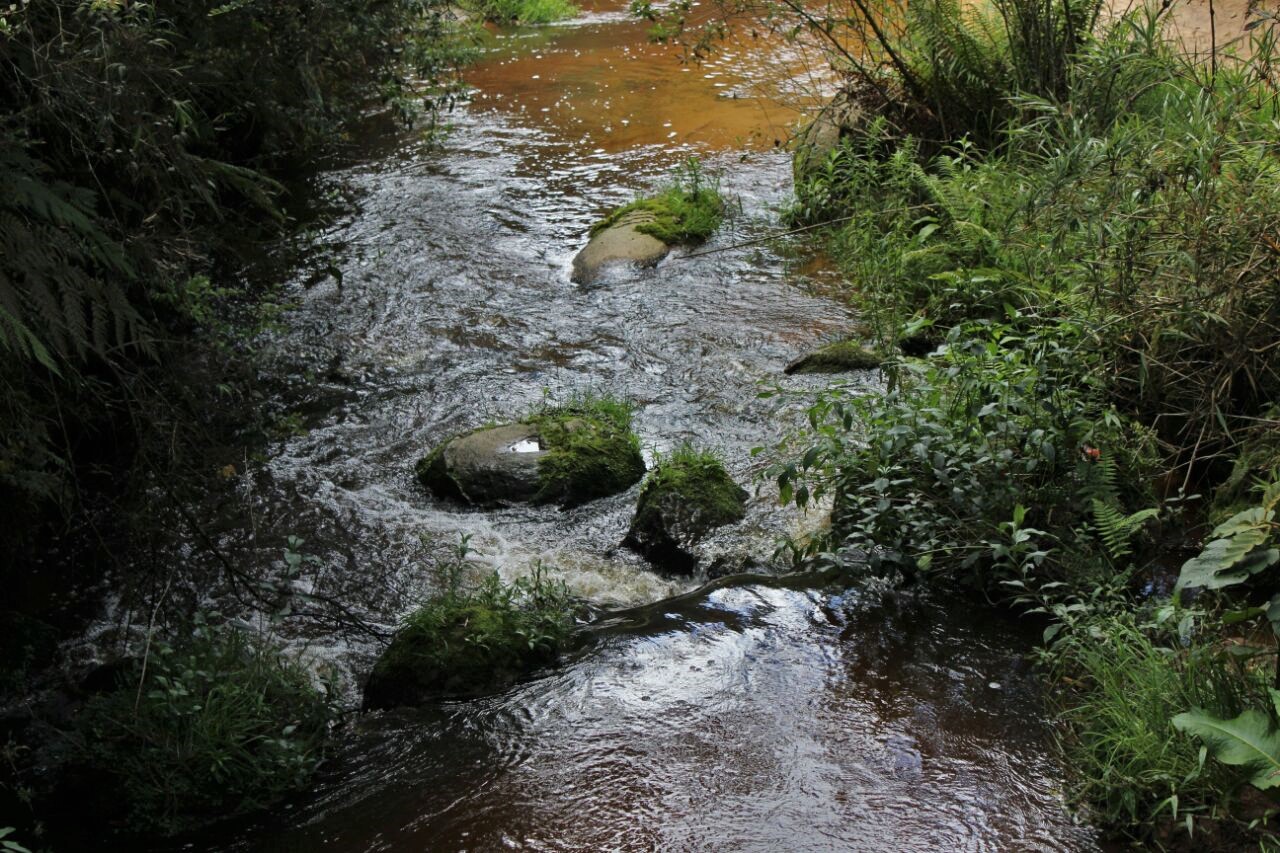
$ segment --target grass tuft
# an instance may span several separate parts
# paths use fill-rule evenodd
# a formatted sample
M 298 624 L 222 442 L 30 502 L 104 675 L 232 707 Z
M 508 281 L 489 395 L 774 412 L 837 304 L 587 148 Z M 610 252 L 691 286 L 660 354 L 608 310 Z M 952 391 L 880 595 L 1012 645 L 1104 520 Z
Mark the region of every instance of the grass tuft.
M 679 170 L 673 183 L 655 196 L 636 200 L 615 210 L 592 227 L 590 234 L 594 236 L 630 215 L 643 214 L 642 220 L 635 229 L 669 245 L 701 243 L 710 237 L 722 222 L 726 204 L 716 181 L 709 183 L 703 168 L 697 158 L 690 158 Z

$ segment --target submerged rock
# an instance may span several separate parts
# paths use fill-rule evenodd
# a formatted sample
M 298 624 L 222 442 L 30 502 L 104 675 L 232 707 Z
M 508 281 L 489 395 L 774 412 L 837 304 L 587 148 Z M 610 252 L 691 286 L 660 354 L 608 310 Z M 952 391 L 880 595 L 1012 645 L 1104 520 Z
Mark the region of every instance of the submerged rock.
M 584 249 L 580 251 L 573 261 L 572 281 L 583 284 L 593 283 L 608 265 L 626 263 L 641 267 L 654 266 L 670 252 L 670 245 L 639 229 L 654 221 L 654 214 L 644 210 L 637 210 L 620 217 L 617 221 L 595 234 Z
M 569 507 L 626 490 L 644 475 L 645 465 L 637 437 L 631 432 L 627 418 L 571 408 L 510 424 L 480 429 L 445 441 L 416 464 L 418 479 L 436 494 L 480 505 L 532 502 L 555 502 Z
M 847 340 L 825 345 L 793 361 L 785 367 L 784 372 L 789 375 L 815 373 L 835 373 L 878 368 L 883 362 L 882 356 L 855 341 Z
M 697 567 L 698 557 L 691 547 L 715 528 L 742 520 L 745 516 L 746 492 L 735 483 L 718 460 L 708 454 L 680 451 L 671 460 L 660 463 L 650 476 L 640 494 L 636 512 L 624 543 L 656 565 L 676 572 L 691 572 Z

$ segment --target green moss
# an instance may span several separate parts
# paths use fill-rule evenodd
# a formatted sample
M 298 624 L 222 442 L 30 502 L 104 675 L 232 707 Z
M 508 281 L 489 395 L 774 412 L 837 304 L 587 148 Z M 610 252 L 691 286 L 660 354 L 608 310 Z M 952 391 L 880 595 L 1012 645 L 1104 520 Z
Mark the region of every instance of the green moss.
M 646 481 L 639 498 L 633 530 L 652 524 L 663 509 L 664 500 L 675 498 L 694 522 L 700 535 L 713 528 L 742 520 L 745 516 L 744 492 L 733 480 L 714 453 L 696 450 L 688 445 L 681 445 L 669 456 L 661 460 Z
M 536 24 L 544 24 L 576 17 L 581 9 L 569 0 L 477 0 L 463 5 L 465 9 L 497 23 Z
M 646 470 L 639 439 L 631 429 L 631 408 L 624 402 L 605 397 L 601 398 L 581 398 L 538 414 L 528 422 L 537 424 L 547 452 L 539 464 L 540 490 L 536 500 L 575 505 L 623 491 L 642 477 Z
M 387 707 L 418 703 L 442 696 L 475 695 L 505 686 L 528 671 L 554 661 L 566 643 L 573 628 L 572 605 L 563 584 L 551 582 L 538 567 L 533 577 L 507 585 L 492 574 L 478 589 L 468 592 L 453 590 L 434 599 L 411 615 L 374 667 L 365 690 L 365 707 Z
M 674 183 L 655 196 L 638 199 L 615 210 L 592 227 L 590 234 L 594 236 L 632 214 L 643 213 L 647 219 L 636 226 L 637 231 L 652 236 L 668 245 L 703 242 L 717 229 L 723 220 L 725 202 L 716 185 L 708 182 L 705 173 L 696 158 L 691 158 L 678 170 Z
M 833 373 L 876 368 L 884 362 L 880 355 L 853 340 L 847 340 L 826 345 L 799 359 L 787 368 L 787 373 Z

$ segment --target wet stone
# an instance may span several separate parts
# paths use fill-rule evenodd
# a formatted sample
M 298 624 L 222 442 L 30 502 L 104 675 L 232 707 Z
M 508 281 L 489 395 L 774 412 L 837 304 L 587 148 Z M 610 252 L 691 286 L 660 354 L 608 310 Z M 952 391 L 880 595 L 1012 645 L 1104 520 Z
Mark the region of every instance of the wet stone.
M 713 529 L 742 520 L 745 516 L 746 491 L 740 488 L 718 464 L 660 466 L 646 483 L 640 494 L 636 512 L 624 543 L 660 568 L 677 573 L 693 573 L 701 560 L 693 547 Z
M 547 452 L 542 446 L 539 427 L 533 424 L 517 423 L 480 430 L 448 440 L 418 465 L 418 475 L 426 485 L 440 496 L 458 498 L 474 504 L 490 504 L 534 500 L 541 487 L 539 464 Z
M 574 258 L 572 280 L 581 284 L 592 284 L 599 278 L 606 267 L 619 264 L 630 264 L 637 267 L 651 267 L 661 261 L 670 251 L 670 247 L 662 241 L 637 229 L 648 222 L 653 221 L 653 216 L 645 211 L 636 211 L 621 218 L 618 222 L 595 235 L 584 249 Z
M 837 373 L 878 368 L 884 362 L 880 355 L 856 342 L 847 340 L 825 345 L 796 359 L 785 367 L 784 372 L 788 375 L 818 373 Z

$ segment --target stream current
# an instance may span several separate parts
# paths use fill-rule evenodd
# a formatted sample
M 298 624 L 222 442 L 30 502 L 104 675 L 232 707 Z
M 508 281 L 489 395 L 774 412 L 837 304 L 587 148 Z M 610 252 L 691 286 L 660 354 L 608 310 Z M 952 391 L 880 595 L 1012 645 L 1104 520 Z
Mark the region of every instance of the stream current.
M 565 25 L 497 32 L 484 59 L 468 72 L 473 98 L 450 115 L 451 131 L 437 146 L 407 133 L 372 140 L 324 180 L 350 194 L 351 210 L 314 237 L 315 249 L 339 275 L 295 281 L 297 304 L 274 345 L 280 373 L 297 377 L 280 398 L 293 434 L 272 444 L 264 464 L 242 464 L 232 504 L 207 513 L 226 521 L 208 532 L 231 558 L 268 570 L 289 535 L 313 558 L 298 585 L 340 598 L 389 629 L 439 584 L 432 568 L 467 534 L 476 569 L 518 578 L 540 560 L 559 570 L 573 592 L 602 612 L 588 650 L 498 696 L 360 717 L 345 727 L 313 790 L 267 818 L 208 841 L 216 849 L 240 851 L 606 850 L 1094 850 L 1094 832 L 1073 822 L 1063 807 L 1037 678 L 1026 659 L 1032 641 L 1003 615 L 914 595 L 849 591 L 841 595 L 755 580 L 699 591 L 703 578 L 664 577 L 621 547 L 638 489 L 567 511 L 543 506 L 474 511 L 431 497 L 413 480 L 412 463 L 448 435 L 586 390 L 630 399 L 648 458 L 687 440 L 715 448 L 752 495 L 747 520 L 704 543 L 704 565 L 719 556 L 768 560 L 779 538 L 822 521 L 778 508 L 775 490 L 755 484 L 769 449 L 803 422 L 802 409 L 757 396 L 769 384 L 816 390 L 826 379 L 781 376 L 784 364 L 814 345 L 849 331 L 857 319 L 831 294 L 839 282 L 795 248 L 745 244 L 774 230 L 791 190 L 790 157 L 778 147 L 796 116 L 778 79 L 793 79 L 803 62 L 749 39 L 700 66 L 646 43 L 645 28 L 610 0 Z M 592 223 L 610 209 L 656 186 L 694 154 L 735 203 L 726 226 L 696 252 L 678 250 L 654 270 L 625 270 L 588 289 L 569 282 L 570 263 Z M 337 673 L 353 702 L 378 646 L 339 632 L 303 631 L 285 638 Z M 879 379 L 870 373 L 851 379 L 873 393 Z

